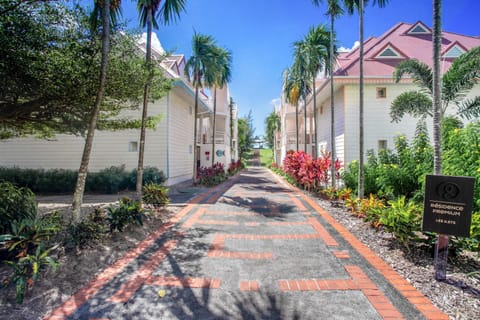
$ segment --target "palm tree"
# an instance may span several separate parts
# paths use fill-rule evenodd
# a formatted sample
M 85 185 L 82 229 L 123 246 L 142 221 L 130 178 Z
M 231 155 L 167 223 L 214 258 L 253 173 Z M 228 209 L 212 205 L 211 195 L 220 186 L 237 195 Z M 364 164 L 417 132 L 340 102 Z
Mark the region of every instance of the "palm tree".
M 476 47 L 463 54 L 455 60 L 439 82 L 442 85 L 438 91 L 441 95 L 440 104 L 437 111 L 440 124 L 448 108 L 453 104 L 457 106 L 457 111 L 460 116 L 468 119 L 480 115 L 480 97 L 476 97 L 472 99 L 465 99 L 466 94 L 479 82 L 480 68 L 480 47 Z M 402 93 L 392 102 L 390 115 L 393 121 L 398 122 L 406 114 L 419 118 L 434 117 L 436 108 L 433 102 L 435 92 L 433 78 L 434 71 L 426 64 L 415 59 L 402 61 L 396 68 L 394 74 L 394 80 L 398 83 L 404 75 L 410 75 L 414 83 L 420 87 L 420 91 L 407 91 Z
M 109 0 L 95 0 L 94 7 L 91 17 L 91 24 L 92 32 L 96 32 L 99 19 L 102 25 L 102 47 L 99 83 L 95 100 L 94 106 L 92 110 L 90 123 L 85 142 L 80 167 L 78 173 L 72 204 L 72 221 L 76 223 L 80 222 L 81 216 L 81 208 L 87 175 L 91 151 L 95 132 L 100 111 L 105 91 L 107 77 L 108 59 L 110 44 L 110 31 L 111 23 L 117 22 L 117 17 L 121 14 L 120 7 L 120 1 L 113 0 L 112 7 Z
M 162 21 L 166 24 L 170 23 L 170 21 L 175 20 L 180 16 L 180 12 L 185 9 L 185 0 L 164 0 L 163 5 L 160 10 L 161 0 L 138 0 L 137 7 L 139 11 L 140 20 L 140 24 L 143 28 L 147 27 L 146 52 L 146 59 L 145 61 L 148 72 L 148 76 L 144 88 L 142 115 L 140 135 L 139 153 L 137 170 L 136 185 L 137 198 L 140 202 L 142 198 L 143 166 L 145 145 L 148 102 L 151 83 L 153 76 L 153 67 L 151 49 L 152 28 L 158 29 L 158 24 L 156 18 L 160 16 Z
M 343 14 L 343 10 L 339 4 L 338 0 L 327 0 L 328 9 L 326 14 L 330 16 L 330 28 L 329 51 L 328 57 L 329 61 L 328 69 L 330 78 L 330 94 L 331 118 L 330 122 L 331 136 L 331 155 L 332 159 L 331 170 L 332 187 L 336 188 L 335 165 L 336 150 L 335 139 L 335 115 L 334 92 L 334 59 L 336 50 L 334 50 L 335 37 L 334 32 L 334 22 L 337 17 Z M 321 0 L 312 0 L 312 3 L 317 6 L 320 5 Z M 314 107 L 316 102 L 315 95 L 315 86 L 314 89 Z M 315 131 L 315 141 L 317 141 L 316 130 Z M 315 157 L 318 157 L 317 150 L 316 148 L 316 153 Z
M 215 162 L 215 144 L 216 122 L 217 93 L 217 88 L 223 88 L 227 83 L 231 81 L 231 77 L 232 55 L 230 51 L 223 48 L 217 47 L 213 47 L 213 58 L 212 67 L 205 76 L 205 84 L 209 87 L 213 86 L 214 90 L 214 94 L 213 101 L 214 105 L 213 116 L 213 123 L 212 146 L 212 167 Z
M 359 163 L 358 186 L 358 198 L 364 198 L 364 73 L 363 69 L 364 53 L 364 5 L 368 3 L 368 0 L 343 0 L 348 13 L 353 14 L 357 10 L 359 14 L 359 40 L 360 44 L 359 51 L 359 58 L 360 62 L 359 69 L 360 74 L 359 79 Z M 382 8 L 386 6 L 389 0 L 373 0 L 373 5 L 377 5 Z
M 307 67 L 309 58 L 307 54 L 306 45 L 305 41 L 298 41 L 294 43 L 295 48 L 293 71 L 296 75 L 299 91 L 299 95 L 302 99 L 304 103 L 304 151 L 307 152 L 307 106 L 306 102 L 307 100 L 307 96 L 311 93 L 311 89 L 309 81 L 309 76 Z
M 281 125 L 281 120 L 278 114 L 277 114 L 274 109 L 265 120 L 266 127 L 266 131 L 267 139 L 269 139 L 272 143 L 273 141 L 272 146 L 274 161 L 276 162 L 276 144 L 277 146 L 276 135 L 277 131 L 280 129 Z
M 300 150 L 299 149 L 299 141 L 298 118 L 298 105 L 300 94 L 299 96 L 300 90 L 300 86 L 298 82 L 297 75 L 293 72 L 292 67 L 284 71 L 284 81 L 283 88 L 286 102 L 290 103 L 290 104 L 295 106 L 295 112 L 296 142 L 296 151 Z
M 197 126 L 198 100 L 199 88 L 203 86 L 204 75 L 208 73 L 209 69 L 214 68 L 213 62 L 214 62 L 215 41 L 211 36 L 199 34 L 195 32 L 192 41 L 192 55 L 185 64 L 185 74 L 189 80 L 191 80 L 195 88 L 194 120 L 194 135 L 193 152 L 194 156 L 193 175 L 193 183 L 196 183 L 197 162 L 196 163 L 197 155 L 196 145 L 197 135 Z

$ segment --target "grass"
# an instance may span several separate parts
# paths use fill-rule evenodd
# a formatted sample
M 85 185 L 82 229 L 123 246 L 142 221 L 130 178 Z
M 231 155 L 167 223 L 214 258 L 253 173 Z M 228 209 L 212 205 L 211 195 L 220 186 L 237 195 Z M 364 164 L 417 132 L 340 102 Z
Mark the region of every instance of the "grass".
M 267 166 L 273 162 L 273 153 L 272 149 L 260 149 L 260 158 L 261 166 L 267 167 Z

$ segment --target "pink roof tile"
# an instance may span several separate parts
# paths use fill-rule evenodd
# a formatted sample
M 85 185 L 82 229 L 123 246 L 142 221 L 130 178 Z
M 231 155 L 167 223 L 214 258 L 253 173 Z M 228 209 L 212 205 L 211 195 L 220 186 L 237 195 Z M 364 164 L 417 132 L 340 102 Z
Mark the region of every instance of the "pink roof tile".
M 407 34 L 415 25 L 419 23 L 426 28 L 426 25 L 420 22 L 412 24 L 400 22 L 395 25 L 381 36 L 377 38 L 371 37 L 364 42 L 364 73 L 366 77 L 372 76 L 377 77 L 382 76 L 391 77 L 395 68 L 403 59 L 379 59 L 375 57 L 385 48 L 390 45 L 407 59 L 417 59 L 432 67 L 432 41 L 430 34 Z M 469 50 L 480 45 L 480 37 L 467 36 L 444 31 L 442 34 L 442 52 L 447 52 L 456 43 L 465 50 Z M 348 54 L 342 54 L 338 56 L 338 62 L 340 66 L 335 73 L 340 76 L 359 76 L 359 49 L 356 49 Z M 443 63 L 443 71 L 447 71 L 454 59 L 446 59 Z

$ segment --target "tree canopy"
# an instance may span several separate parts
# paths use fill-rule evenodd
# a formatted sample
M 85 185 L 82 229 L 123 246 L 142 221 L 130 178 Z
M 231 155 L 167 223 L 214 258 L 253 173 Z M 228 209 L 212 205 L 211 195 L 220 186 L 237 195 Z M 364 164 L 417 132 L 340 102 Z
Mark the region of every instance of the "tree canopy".
M 28 134 L 36 134 L 42 136 L 50 136 L 56 133 L 67 133 L 83 135 L 88 127 L 91 112 L 98 84 L 98 72 L 101 59 L 101 42 L 95 31 L 91 29 L 87 13 L 78 6 L 68 7 L 58 3 L 41 2 L 11 7 L 11 1 L 0 0 L 0 12 L 5 12 L 0 19 L 0 138 L 7 138 Z M 105 97 L 102 107 L 98 129 L 119 129 L 138 126 L 139 122 L 119 118 L 120 111 L 126 108 L 134 109 L 138 108 L 146 76 L 146 72 L 143 60 L 138 54 L 137 37 L 117 28 L 112 30 L 111 40 L 110 59 Z M 170 84 L 158 71 L 152 98 L 158 98 L 168 91 Z

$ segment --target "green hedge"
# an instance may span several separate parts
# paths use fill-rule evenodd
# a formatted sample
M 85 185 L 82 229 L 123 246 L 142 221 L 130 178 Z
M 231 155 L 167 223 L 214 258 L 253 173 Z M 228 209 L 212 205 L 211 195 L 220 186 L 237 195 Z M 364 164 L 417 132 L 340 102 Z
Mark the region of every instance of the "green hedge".
M 49 194 L 50 193 L 72 193 L 75 187 L 77 176 L 77 171 L 61 169 L 52 169 L 48 170 L 40 169 L 32 169 L 10 168 L 0 167 L 0 181 L 4 180 L 12 183 L 20 187 L 27 187 L 35 193 Z M 136 186 L 136 169 L 130 171 L 126 171 L 124 166 L 113 166 L 100 171 L 88 174 L 85 189 L 86 192 L 112 194 L 127 190 L 135 190 Z M 143 182 L 144 185 L 151 183 L 161 184 L 165 182 L 166 178 L 163 172 L 154 167 L 144 167 Z

